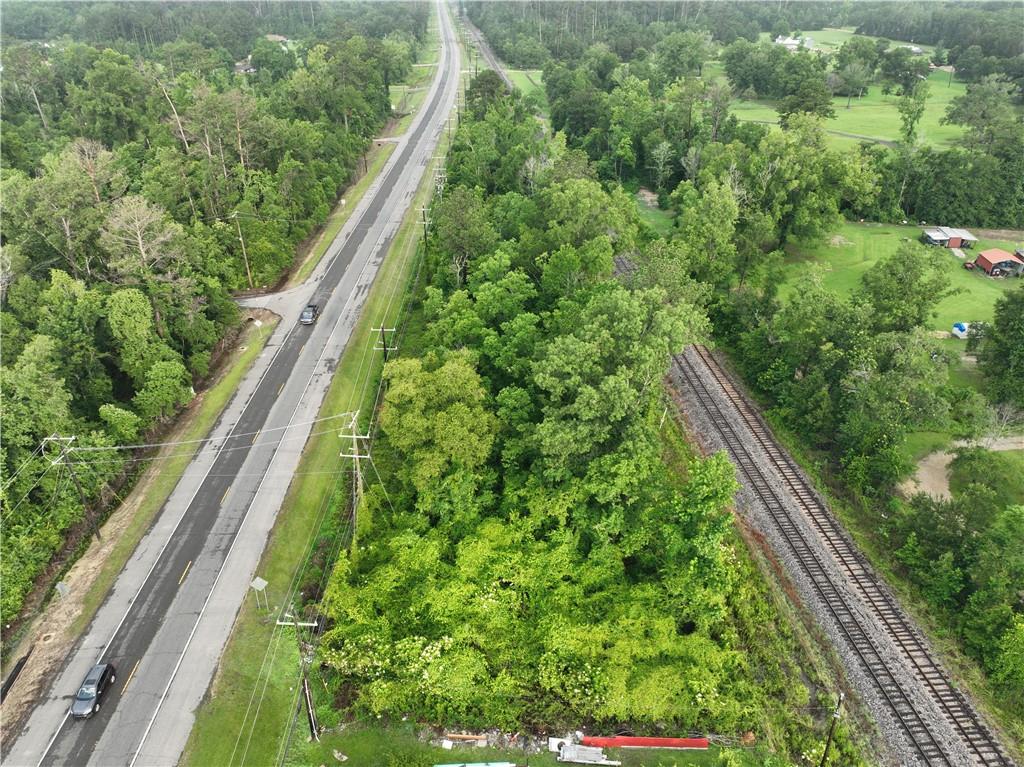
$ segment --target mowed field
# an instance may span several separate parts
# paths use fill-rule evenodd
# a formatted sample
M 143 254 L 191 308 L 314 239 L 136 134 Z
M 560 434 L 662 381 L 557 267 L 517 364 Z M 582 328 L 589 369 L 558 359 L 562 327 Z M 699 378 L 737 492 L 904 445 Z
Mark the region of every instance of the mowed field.
M 809 248 L 793 248 L 787 256 L 784 271 L 786 279 L 780 290 L 780 298 L 784 301 L 792 294 L 802 274 L 814 263 L 825 268 L 824 285 L 840 295 L 847 296 L 859 289 L 862 275 L 881 259 L 894 253 L 905 237 L 917 241 L 922 231 L 919 227 L 847 222 L 829 240 Z M 942 300 L 928 326 L 932 330 L 949 332 L 954 322 L 992 321 L 996 301 L 1007 292 L 1023 284 L 1020 278 L 991 279 L 978 270 L 966 270 L 950 250 L 934 248 L 944 255 L 952 284 L 959 292 Z M 949 358 L 949 380 L 954 385 L 983 391 L 983 381 L 974 361 L 963 359 L 965 341 L 950 337 L 937 341 Z M 954 436 L 947 431 L 921 431 L 908 434 L 901 449 L 908 461 L 916 462 L 933 451 L 947 449 Z M 970 260 L 986 248 L 999 247 L 1012 252 L 1020 243 L 982 239 L 973 250 L 966 251 Z
M 850 295 L 859 287 L 862 275 L 883 258 L 894 253 L 905 237 L 917 242 L 921 232 L 921 227 L 872 224 L 845 223 L 829 241 L 804 249 L 794 248 L 787 257 L 785 268 L 786 280 L 780 291 L 782 298 L 789 296 L 802 273 L 814 262 L 826 268 L 824 284 L 840 295 Z M 929 324 L 930 329 L 949 331 L 955 321 L 992 321 L 995 303 L 1004 293 L 1024 283 L 1020 278 L 992 279 L 977 270 L 966 270 L 950 250 L 935 248 L 945 256 L 951 283 L 959 292 L 942 300 L 937 307 L 937 315 Z M 1011 252 L 1022 243 L 982 239 L 974 249 L 967 251 L 969 260 L 986 248 L 998 247 Z
M 852 99 L 848 109 L 846 96 L 833 98 L 833 105 L 836 115 L 824 122 L 834 144 L 842 146 L 854 145 L 863 140 L 894 142 L 899 139 L 901 121 L 897 107 L 898 97 L 894 95 L 883 95 L 881 86 L 873 83 L 864 97 Z M 961 126 L 941 124 L 951 101 L 965 91 L 965 84 L 955 80 L 951 82 L 947 72 L 935 71 L 929 77 L 930 90 L 924 114 L 918 127 L 919 142 L 946 148 L 957 145 L 963 134 Z M 739 119 L 777 124 L 778 118 L 775 101 L 765 100 L 750 101 L 738 99 L 733 102 L 732 111 Z
M 543 86 L 543 70 L 527 70 L 507 69 L 507 74 L 524 96 L 528 97 L 537 92 L 541 111 L 546 115 L 549 111 L 545 90 Z
M 814 49 L 819 49 L 829 53 L 836 52 L 846 41 L 855 36 L 855 27 L 836 28 L 832 27 L 827 27 L 823 29 L 803 31 L 803 35 L 811 38 Z M 906 41 L 893 40 L 890 47 L 897 47 L 901 45 L 915 45 L 923 50 L 923 54 L 931 54 L 934 50 L 934 46 Z M 868 35 L 858 35 L 873 41 L 881 38 Z

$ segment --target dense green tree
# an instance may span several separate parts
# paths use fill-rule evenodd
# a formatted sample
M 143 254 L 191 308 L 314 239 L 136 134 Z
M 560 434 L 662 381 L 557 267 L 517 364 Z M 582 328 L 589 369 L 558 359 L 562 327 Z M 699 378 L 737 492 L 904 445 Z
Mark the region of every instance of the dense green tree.
M 904 144 L 911 147 L 916 143 L 917 127 L 925 111 L 929 88 L 927 81 L 921 81 L 905 92 L 898 101 L 897 106 L 901 119 L 901 126 L 900 135 Z
M 1001 684 L 1015 694 L 1024 689 L 1024 615 L 1018 615 L 1014 618 L 1012 626 L 1005 631 L 1000 641 L 999 654 L 994 677 L 997 683 Z
M 901 94 L 910 94 L 920 81 L 926 80 L 929 73 L 929 67 L 927 58 L 915 56 L 908 47 L 900 46 L 887 51 L 881 56 L 879 69 L 881 78 L 892 87 L 898 88 Z
M 855 95 L 859 98 L 864 95 L 871 76 L 869 68 L 864 64 L 859 61 L 854 60 L 838 71 L 847 97 L 847 109 L 850 108 L 852 97 Z
M 1014 152 L 1019 152 L 1024 121 L 1011 104 L 1012 87 L 1009 83 L 990 76 L 968 86 L 965 93 L 954 99 L 942 121 L 968 127 L 967 140 L 968 145 L 992 154 L 1009 156 Z
M 712 179 L 698 191 L 690 181 L 683 181 L 671 197 L 679 210 L 678 225 L 680 238 L 692 252 L 691 265 L 697 277 L 702 281 L 717 285 L 724 285 L 729 283 L 735 270 L 736 248 L 734 244 L 735 227 L 739 214 L 739 207 L 732 191 L 728 185 Z
M 498 73 L 490 69 L 486 69 L 473 79 L 466 91 L 466 106 L 478 121 L 482 121 L 490 107 L 500 101 L 507 93 L 507 87 Z
M 265 75 L 269 82 L 278 81 L 288 76 L 295 66 L 295 56 L 288 47 L 287 44 L 262 38 L 256 41 L 251 52 L 250 64 L 260 73 L 261 77 Z
M 712 54 L 712 45 L 709 35 L 693 31 L 685 31 L 670 34 L 661 39 L 655 47 L 655 62 L 666 82 L 671 82 L 695 72 L 699 77 L 704 63 Z
M 844 42 L 840 47 L 835 60 L 835 68 L 841 72 L 845 71 L 852 65 L 862 67 L 868 78 L 872 76 L 877 66 L 879 58 L 879 52 L 874 41 L 867 37 L 855 35 Z
M 880 260 L 863 275 L 860 294 L 872 307 L 872 326 L 879 332 L 902 331 L 906 332 L 925 325 L 934 316 L 937 305 L 952 292 L 946 255 L 915 243 L 905 242 L 891 255 Z
M 993 324 L 987 330 L 979 357 L 979 363 L 984 374 L 988 388 L 996 401 L 1007 402 L 1024 409 L 1024 286 L 1020 286 L 1004 295 L 996 301 Z
M 449 259 L 444 268 L 449 270 L 455 285 L 459 285 L 465 280 L 467 267 L 473 258 L 487 255 L 497 243 L 497 234 L 489 220 L 482 193 L 459 185 L 442 199 L 438 207 L 436 230 L 443 248 Z
M 87 73 L 81 86 L 73 84 L 68 87 L 68 111 L 64 119 L 74 119 L 74 126 L 85 136 L 110 146 L 135 139 L 142 125 L 145 103 L 149 95 L 147 84 L 127 56 L 106 48 L 102 51 Z

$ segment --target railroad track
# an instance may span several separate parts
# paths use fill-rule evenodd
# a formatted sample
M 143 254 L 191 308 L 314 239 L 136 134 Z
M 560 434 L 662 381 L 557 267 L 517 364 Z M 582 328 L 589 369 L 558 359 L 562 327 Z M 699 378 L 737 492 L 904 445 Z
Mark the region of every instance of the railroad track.
M 485 39 L 483 35 L 467 17 L 463 17 L 464 28 L 468 31 L 476 47 L 487 63 L 490 68 L 498 74 L 510 90 L 515 88 L 514 84 Z
M 822 603 L 834 617 L 837 626 L 902 729 L 915 753 L 928 765 L 957 765 L 930 731 L 910 692 L 899 683 L 865 625 L 862 613 L 864 606 L 892 639 L 906 663 L 924 686 L 977 763 L 985 767 L 1012 767 L 1012 763 L 969 702 L 951 683 L 931 654 L 921 636 L 808 483 L 787 453 L 781 448 L 755 407 L 737 388 L 704 346 L 693 346 L 694 354 L 718 385 L 772 465 L 789 494 L 804 513 L 864 605 L 850 599 L 837 584 L 834 565 L 823 560 L 804 531 L 792 517 L 787 506 L 696 369 L 695 363 L 683 353 L 673 358 L 672 367 L 713 419 L 714 425 L 745 481 L 764 505 L 782 537 L 787 542 Z

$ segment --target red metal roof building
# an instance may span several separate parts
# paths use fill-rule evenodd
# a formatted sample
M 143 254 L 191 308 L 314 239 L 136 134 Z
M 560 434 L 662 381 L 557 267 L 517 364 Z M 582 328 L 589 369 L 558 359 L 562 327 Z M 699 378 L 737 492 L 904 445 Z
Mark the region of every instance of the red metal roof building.
M 1014 274 L 1021 274 L 1024 270 L 1024 259 L 1017 255 L 998 248 L 993 248 L 980 252 L 975 261 L 975 265 L 991 276 Z

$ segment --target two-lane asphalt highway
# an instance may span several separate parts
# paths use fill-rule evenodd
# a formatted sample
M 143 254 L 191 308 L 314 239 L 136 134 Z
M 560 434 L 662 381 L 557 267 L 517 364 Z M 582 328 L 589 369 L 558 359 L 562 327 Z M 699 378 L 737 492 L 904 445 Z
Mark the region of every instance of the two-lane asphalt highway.
M 383 257 L 424 171 L 456 97 L 460 69 L 459 52 L 447 10 L 438 3 L 442 47 L 437 74 L 417 118 L 308 283 L 309 289 L 297 291 L 262 357 L 244 381 L 213 432 L 122 573 L 100 610 L 4 759 L 9 765 L 171 765 L 177 762 L 193 722 L 193 712 L 205 693 L 305 442 L 310 432 L 345 427 L 347 420 L 316 421 L 318 410 Z M 94 717 L 85 722 L 69 721 L 66 709 L 88 667 L 100 660 L 116 664 L 117 678 Z M 323 312 L 315 326 L 297 325 L 298 310 L 310 300 L 320 303 Z M 271 601 L 283 597 L 284 584 L 270 584 Z

